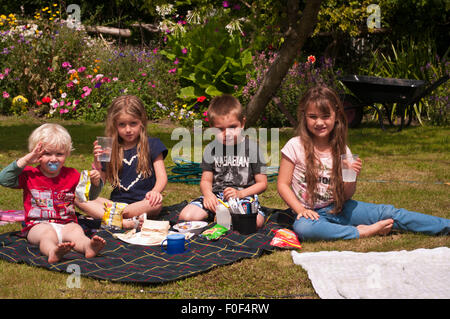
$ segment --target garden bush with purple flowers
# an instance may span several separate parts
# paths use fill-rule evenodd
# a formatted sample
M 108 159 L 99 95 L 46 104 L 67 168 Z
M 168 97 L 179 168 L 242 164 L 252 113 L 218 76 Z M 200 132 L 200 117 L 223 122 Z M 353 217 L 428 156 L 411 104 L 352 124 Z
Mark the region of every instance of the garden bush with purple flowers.
M 65 119 L 82 119 L 96 121 L 103 121 L 109 104 L 117 96 L 124 94 L 138 95 L 145 103 L 150 118 L 155 119 L 170 116 L 170 107 L 175 101 L 179 88 L 177 76 L 169 72 L 170 63 L 158 53 L 158 48 L 148 49 L 141 49 L 130 47 L 118 48 L 98 38 L 91 37 L 82 29 L 74 29 L 67 26 L 65 22 L 54 17 L 49 7 L 36 14 L 34 23 L 18 23 L 14 15 L 7 16 L 1 28 L 0 41 L 0 91 L 2 95 L 0 103 L 0 113 L 9 115 L 13 114 L 18 115 L 25 114 L 42 117 L 59 117 Z

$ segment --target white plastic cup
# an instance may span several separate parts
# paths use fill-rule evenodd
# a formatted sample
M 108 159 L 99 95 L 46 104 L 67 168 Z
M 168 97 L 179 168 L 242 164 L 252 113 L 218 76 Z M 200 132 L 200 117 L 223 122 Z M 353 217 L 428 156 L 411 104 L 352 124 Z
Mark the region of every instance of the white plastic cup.
M 356 180 L 356 171 L 352 169 L 352 163 L 357 160 L 358 156 L 357 154 L 344 154 L 342 155 L 341 156 L 341 162 L 342 174 L 343 182 L 355 182 Z
M 110 137 L 97 137 L 98 146 L 99 144 L 101 147 L 101 152 L 102 152 L 98 157 L 98 161 L 103 162 L 110 162 L 111 158 L 112 144 L 112 138 Z

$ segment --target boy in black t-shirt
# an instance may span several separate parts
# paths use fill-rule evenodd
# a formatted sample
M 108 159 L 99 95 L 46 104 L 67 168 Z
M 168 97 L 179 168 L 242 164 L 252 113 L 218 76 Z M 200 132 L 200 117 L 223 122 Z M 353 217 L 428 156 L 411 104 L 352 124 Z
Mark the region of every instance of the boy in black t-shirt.
M 200 183 L 200 189 L 203 195 L 190 203 L 181 211 L 179 219 L 191 221 L 196 220 L 213 219 L 216 211 L 216 207 L 220 200 L 228 201 L 230 198 L 249 199 L 255 195 L 263 192 L 267 187 L 267 177 L 265 173 L 266 166 L 257 142 L 241 134 L 245 124 L 242 106 L 236 98 L 230 95 L 223 95 L 212 99 L 207 112 L 209 121 L 216 130 L 216 139 L 205 147 L 201 167 L 203 171 Z M 257 227 L 260 228 L 264 222 L 264 214 L 260 209 L 257 218 Z

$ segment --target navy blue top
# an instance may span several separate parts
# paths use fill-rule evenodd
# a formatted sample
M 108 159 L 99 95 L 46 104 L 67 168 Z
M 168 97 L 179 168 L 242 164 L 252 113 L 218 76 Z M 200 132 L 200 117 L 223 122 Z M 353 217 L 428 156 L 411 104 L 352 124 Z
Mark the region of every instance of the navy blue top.
M 147 192 L 153 189 L 156 182 L 156 178 L 154 170 L 153 163 L 158 156 L 162 153 L 163 159 L 168 155 L 168 150 L 159 138 L 155 138 L 149 137 L 148 139 L 150 152 L 149 161 L 150 161 L 149 165 L 152 173 L 148 178 L 144 178 L 139 174 L 137 172 L 137 147 L 128 150 L 124 150 L 124 156 L 122 164 L 122 169 L 119 173 L 120 186 L 115 188 L 114 189 L 111 194 L 110 199 L 115 202 L 120 202 L 129 204 L 144 199 Z

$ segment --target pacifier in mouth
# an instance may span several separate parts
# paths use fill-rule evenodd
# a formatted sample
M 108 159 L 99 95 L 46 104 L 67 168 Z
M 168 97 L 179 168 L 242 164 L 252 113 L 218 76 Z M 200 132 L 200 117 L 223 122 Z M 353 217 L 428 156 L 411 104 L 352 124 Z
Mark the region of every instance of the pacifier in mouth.
M 47 166 L 50 171 L 57 171 L 57 170 L 59 167 L 59 163 L 57 162 L 49 162 L 48 161 Z

